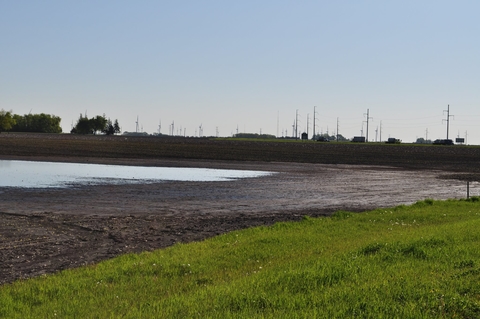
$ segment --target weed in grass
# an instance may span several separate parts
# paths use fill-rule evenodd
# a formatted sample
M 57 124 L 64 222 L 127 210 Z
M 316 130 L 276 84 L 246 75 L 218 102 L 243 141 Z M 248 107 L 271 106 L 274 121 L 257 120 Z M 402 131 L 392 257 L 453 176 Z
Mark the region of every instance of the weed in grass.
M 470 259 L 468 260 L 463 260 L 459 262 L 454 263 L 454 267 L 458 269 L 468 268 L 472 268 L 474 267 L 476 263 L 472 260 Z
M 340 210 L 336 212 L 330 217 L 333 219 L 338 220 L 342 220 L 350 218 L 352 215 L 352 213 L 350 212 Z
M 467 199 L 466 200 L 466 201 L 473 202 L 478 202 L 480 201 L 480 197 L 478 196 L 473 196 Z
M 420 206 L 431 205 L 429 206 L 434 205 L 434 202 L 436 202 L 432 199 L 426 199 L 422 201 L 418 201 L 413 205 L 418 206 L 419 206 L 422 207 Z
M 360 254 L 365 255 L 371 255 L 375 254 L 381 250 L 382 247 L 383 246 L 377 243 L 373 243 L 375 244 L 369 244 L 365 247 L 360 250 Z
M 305 222 L 307 222 L 312 221 L 312 217 L 311 217 L 307 215 L 306 215 L 302 217 L 302 221 Z

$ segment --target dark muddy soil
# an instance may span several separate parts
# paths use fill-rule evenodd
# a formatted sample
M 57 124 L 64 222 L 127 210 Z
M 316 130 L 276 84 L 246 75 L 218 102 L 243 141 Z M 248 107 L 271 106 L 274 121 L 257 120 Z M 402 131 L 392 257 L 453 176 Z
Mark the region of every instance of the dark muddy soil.
M 386 207 L 410 203 L 427 198 L 445 199 L 465 196 L 465 183 L 454 179 L 439 179 L 444 173 L 437 171 L 416 171 L 387 167 L 285 163 L 216 162 L 143 160 L 129 160 L 130 165 L 210 167 L 259 170 L 275 172 L 271 176 L 224 182 L 169 182 L 140 185 L 102 185 L 60 189 L 26 189 L 4 188 L 0 190 L 0 283 L 6 283 L 23 278 L 27 278 L 96 262 L 122 254 L 162 248 L 180 242 L 196 241 L 237 229 L 260 225 L 269 225 L 279 221 L 299 220 L 304 216 L 326 216 L 339 209 L 358 211 L 379 207 Z M 105 162 L 105 159 L 90 159 L 91 162 Z M 119 164 L 125 160 L 110 160 L 109 162 Z

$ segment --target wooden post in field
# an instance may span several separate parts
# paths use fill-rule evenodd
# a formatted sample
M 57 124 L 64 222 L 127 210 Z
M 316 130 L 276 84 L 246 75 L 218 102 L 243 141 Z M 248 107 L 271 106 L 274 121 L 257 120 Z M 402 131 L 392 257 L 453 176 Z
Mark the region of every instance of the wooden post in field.
M 467 199 L 469 199 L 469 181 L 467 181 Z

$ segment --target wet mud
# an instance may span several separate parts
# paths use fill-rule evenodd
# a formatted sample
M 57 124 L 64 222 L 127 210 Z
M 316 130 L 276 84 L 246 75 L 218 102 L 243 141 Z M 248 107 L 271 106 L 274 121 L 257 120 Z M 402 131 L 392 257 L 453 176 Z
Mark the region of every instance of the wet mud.
M 196 241 L 234 230 L 260 225 L 270 225 L 276 222 L 300 220 L 304 216 L 327 216 L 338 210 L 362 211 L 375 208 L 409 204 L 428 198 L 438 199 L 461 198 L 466 196 L 466 182 L 440 171 L 399 169 L 392 167 L 314 164 L 206 161 L 88 159 L 83 162 L 157 166 L 174 166 L 243 169 L 269 171 L 274 174 L 268 176 L 223 182 L 165 182 L 153 184 L 127 185 L 87 185 L 62 189 L 36 189 L 0 188 L 0 284 L 50 273 L 65 269 L 98 262 L 122 254 L 168 247 L 176 243 Z M 470 182 L 470 194 L 474 196 L 480 187 L 474 182 Z M 64 158 L 59 160 L 76 161 Z

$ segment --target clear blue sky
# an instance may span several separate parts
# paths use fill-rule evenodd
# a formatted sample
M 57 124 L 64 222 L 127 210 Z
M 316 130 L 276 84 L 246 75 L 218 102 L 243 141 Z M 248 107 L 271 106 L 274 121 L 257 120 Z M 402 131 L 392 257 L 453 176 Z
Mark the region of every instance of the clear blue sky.
M 103 114 L 119 121 L 123 131 L 135 131 L 137 115 L 140 128 L 149 133 L 157 132 L 161 121 L 161 133 L 168 134 L 173 121 L 176 134 L 198 135 L 199 125 L 203 126 L 203 135 L 215 135 L 228 136 L 237 131 L 292 136 L 292 126 L 298 109 L 300 131 L 306 130 L 308 116 L 310 135 L 313 129 L 313 112 L 316 105 L 317 131 L 335 133 L 339 121 L 339 133 L 347 137 L 360 136 L 366 111 L 370 111 L 369 140 L 380 138 L 380 122 L 382 126 L 382 141 L 391 136 L 410 142 L 427 134 L 429 139 L 446 138 L 446 108 L 450 104 L 450 138 L 467 135 L 468 144 L 480 144 L 480 19 L 480 1 L 161 1 L 0 1 L 0 107 L 18 114 L 45 113 L 61 116 L 63 131 L 68 133 L 81 112 L 90 117 Z

